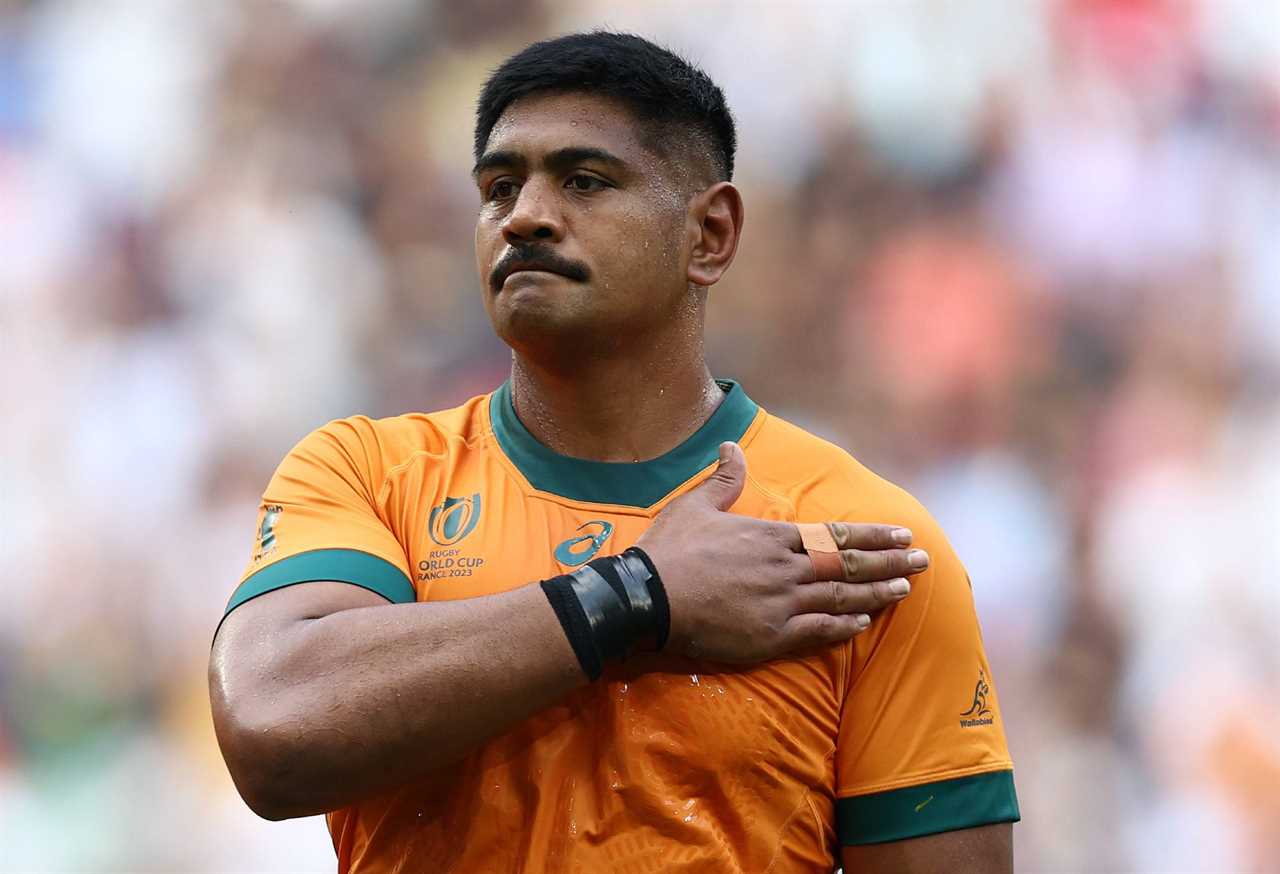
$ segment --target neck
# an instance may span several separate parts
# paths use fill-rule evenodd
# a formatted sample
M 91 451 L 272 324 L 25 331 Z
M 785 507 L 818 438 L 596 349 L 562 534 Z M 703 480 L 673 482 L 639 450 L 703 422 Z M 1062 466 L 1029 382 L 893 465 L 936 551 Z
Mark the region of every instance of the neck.
M 678 348 L 664 348 L 665 344 L 653 344 L 641 354 L 585 360 L 570 369 L 543 366 L 518 352 L 513 359 L 511 386 L 515 412 L 533 436 L 551 450 L 570 457 L 597 461 L 626 462 L 645 461 L 661 456 L 687 439 L 710 417 L 725 396 L 707 369 L 700 340 L 692 349 L 685 338 Z

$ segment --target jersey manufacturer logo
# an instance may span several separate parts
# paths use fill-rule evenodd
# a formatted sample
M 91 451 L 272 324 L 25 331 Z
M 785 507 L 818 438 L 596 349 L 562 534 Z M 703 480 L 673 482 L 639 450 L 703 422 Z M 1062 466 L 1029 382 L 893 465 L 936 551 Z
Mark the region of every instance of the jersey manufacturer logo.
M 473 531 L 478 522 L 481 509 L 481 496 L 477 493 L 469 497 L 458 498 L 448 497 L 440 504 L 431 509 L 428 524 L 428 534 L 433 542 L 441 546 L 449 546 L 460 541 Z
M 995 720 L 987 704 L 987 697 L 990 692 L 990 687 L 986 681 L 984 672 L 980 668 L 978 679 L 974 690 L 972 703 L 968 710 L 960 714 L 960 725 L 965 728 L 992 724 Z
M 584 533 L 566 540 L 555 548 L 554 557 L 561 563 L 568 566 L 580 565 L 590 560 L 599 550 L 614 530 L 611 523 L 599 520 L 592 520 L 581 525 L 577 530 Z

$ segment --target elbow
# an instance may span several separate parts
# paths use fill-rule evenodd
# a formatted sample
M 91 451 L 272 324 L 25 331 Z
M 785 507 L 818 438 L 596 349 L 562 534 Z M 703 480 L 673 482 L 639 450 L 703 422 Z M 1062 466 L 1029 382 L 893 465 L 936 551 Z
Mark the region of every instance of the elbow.
M 252 812 L 263 819 L 271 821 L 278 821 L 315 815 L 327 812 L 327 808 L 319 807 L 295 787 L 277 780 L 248 777 L 241 779 L 232 776 L 242 799 Z
M 259 817 L 265 820 L 278 822 L 300 815 L 292 812 L 280 799 L 272 798 L 269 793 L 263 792 L 257 788 L 244 785 L 236 781 L 237 788 L 242 799 L 250 810 Z
M 300 779 L 296 753 L 280 735 L 280 729 L 252 716 L 241 714 L 241 718 L 215 719 L 219 745 L 232 780 L 243 801 L 258 816 L 271 822 L 323 813 L 308 801 L 308 791 Z
M 251 795 L 241 790 L 241 797 L 253 813 L 265 820 L 278 822 L 288 819 L 312 815 L 314 812 L 301 809 L 265 795 Z
M 328 812 L 330 807 L 317 803 L 316 793 L 299 781 L 280 776 L 274 768 L 269 765 L 251 772 L 242 771 L 240 777 L 233 777 L 241 797 L 253 813 L 265 820 L 276 821 L 311 816 Z
M 253 683 L 242 677 L 235 683 L 228 683 L 225 673 L 210 671 L 210 696 L 215 735 L 227 769 L 238 792 L 248 807 L 259 817 L 274 821 L 310 815 L 323 811 L 306 802 L 308 791 L 303 779 L 309 770 L 299 760 L 298 744 L 290 739 L 292 720 L 280 711 L 278 696 L 253 687 Z
M 224 757 L 236 788 L 242 799 L 253 813 L 265 820 L 278 821 L 304 815 L 296 810 L 296 804 L 287 786 L 273 776 L 276 770 L 270 754 L 228 754 L 224 748 Z

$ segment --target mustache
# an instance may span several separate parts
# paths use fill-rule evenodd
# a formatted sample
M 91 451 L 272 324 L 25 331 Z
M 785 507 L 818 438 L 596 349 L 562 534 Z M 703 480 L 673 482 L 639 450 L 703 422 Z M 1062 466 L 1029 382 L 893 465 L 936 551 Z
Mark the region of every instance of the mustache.
M 543 270 L 561 275 L 579 282 L 586 282 L 590 277 L 590 272 L 586 266 L 578 262 L 562 257 L 547 247 L 535 244 L 517 244 L 508 249 L 492 270 L 488 280 L 492 291 L 497 292 L 511 273 L 517 268 Z

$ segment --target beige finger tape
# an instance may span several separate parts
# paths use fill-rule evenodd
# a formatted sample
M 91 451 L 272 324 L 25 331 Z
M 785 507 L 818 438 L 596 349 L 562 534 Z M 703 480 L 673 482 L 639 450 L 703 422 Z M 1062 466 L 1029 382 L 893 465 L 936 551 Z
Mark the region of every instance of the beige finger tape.
M 844 568 L 835 539 L 826 523 L 797 523 L 803 546 L 813 564 L 815 579 L 820 581 L 833 580 L 845 580 Z

